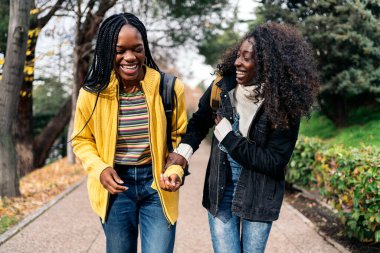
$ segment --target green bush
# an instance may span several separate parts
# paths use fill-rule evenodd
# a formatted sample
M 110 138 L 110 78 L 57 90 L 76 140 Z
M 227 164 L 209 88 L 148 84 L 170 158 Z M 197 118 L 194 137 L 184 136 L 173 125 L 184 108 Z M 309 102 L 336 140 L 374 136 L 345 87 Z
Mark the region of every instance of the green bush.
M 310 188 L 317 188 L 322 195 L 330 202 L 337 211 L 343 224 L 345 224 L 347 235 L 358 239 L 364 242 L 380 242 L 380 154 L 379 150 L 367 147 L 359 149 L 325 145 L 320 141 L 316 139 L 304 138 L 300 138 L 297 145 L 291 160 L 287 177 L 288 182 L 304 186 Z
M 288 166 L 288 170 L 286 174 L 286 181 L 291 183 L 295 183 L 298 185 L 306 187 L 313 185 L 317 182 L 316 181 L 313 174 L 313 169 L 315 161 L 314 154 L 319 150 L 322 145 L 322 141 L 315 138 L 310 138 L 304 137 L 298 141 L 295 149 L 293 153 L 292 158 Z

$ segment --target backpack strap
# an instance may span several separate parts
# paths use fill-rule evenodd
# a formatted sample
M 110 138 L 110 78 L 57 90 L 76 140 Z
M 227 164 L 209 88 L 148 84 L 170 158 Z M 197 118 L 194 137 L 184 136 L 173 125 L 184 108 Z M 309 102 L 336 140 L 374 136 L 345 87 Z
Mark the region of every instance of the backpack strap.
M 222 78 L 222 76 L 218 75 L 217 75 L 212 84 L 211 94 L 210 99 L 210 107 L 215 115 L 220 106 L 221 94 L 222 90 L 221 89 L 217 84 Z
M 159 90 L 162 100 L 165 112 L 167 122 L 167 126 L 166 130 L 167 134 L 167 145 L 169 152 L 173 151 L 173 147 L 171 137 L 172 116 L 173 112 L 174 100 L 175 93 L 174 95 L 174 87 L 176 79 L 176 77 L 172 75 L 162 72 L 160 72 L 161 76 Z

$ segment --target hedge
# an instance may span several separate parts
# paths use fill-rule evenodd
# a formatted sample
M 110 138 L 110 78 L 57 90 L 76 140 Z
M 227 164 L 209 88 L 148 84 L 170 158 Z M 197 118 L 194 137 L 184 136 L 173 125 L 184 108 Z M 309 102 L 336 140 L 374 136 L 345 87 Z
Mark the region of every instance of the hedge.
M 363 242 L 380 242 L 380 151 L 370 147 L 352 148 L 346 148 L 342 146 L 332 146 L 325 144 L 320 140 L 313 138 L 307 138 L 301 137 L 298 141 L 289 165 L 286 177 L 286 181 L 311 189 L 317 189 L 337 211 L 340 219 L 346 228 L 347 235 L 358 239 Z

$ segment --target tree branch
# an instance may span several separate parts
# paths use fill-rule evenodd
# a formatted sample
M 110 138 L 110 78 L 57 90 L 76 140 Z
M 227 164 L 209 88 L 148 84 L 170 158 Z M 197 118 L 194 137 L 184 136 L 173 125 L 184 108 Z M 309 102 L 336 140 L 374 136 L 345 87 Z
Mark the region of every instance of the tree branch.
M 57 0 L 57 2 L 52 6 L 50 10 L 44 17 L 38 18 L 38 27 L 42 29 L 54 15 L 56 11 L 62 8 L 62 4 L 67 0 Z

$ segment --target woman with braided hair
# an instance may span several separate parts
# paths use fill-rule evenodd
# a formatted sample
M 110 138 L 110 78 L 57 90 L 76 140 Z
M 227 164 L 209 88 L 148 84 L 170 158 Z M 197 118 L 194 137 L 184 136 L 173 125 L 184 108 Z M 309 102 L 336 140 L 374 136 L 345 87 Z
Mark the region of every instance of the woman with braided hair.
M 161 75 L 158 67 L 152 57 L 149 47 L 146 30 L 142 22 L 130 12 L 110 16 L 101 24 L 98 34 L 93 61 L 78 97 L 73 135 L 73 148 L 76 155 L 81 161 L 88 174 L 88 192 L 92 208 L 101 219 L 106 238 L 107 252 L 137 252 L 138 229 L 140 229 L 142 252 L 173 252 L 176 222 L 178 215 L 178 190 L 184 170 L 178 165 L 170 166 L 165 173 L 166 183 L 162 179 L 161 171 L 168 153 L 166 133 L 166 117 L 159 89 Z M 187 120 L 184 99 L 184 85 L 177 78 L 174 86 L 175 100 L 172 115 L 172 138 L 174 148 L 181 139 L 176 137 L 184 134 Z
M 312 56 L 311 49 L 296 29 L 284 24 L 268 23 L 258 26 L 226 54 L 216 69 L 219 76 L 206 91 L 200 100 L 198 109 L 193 115 L 188 124 L 187 132 L 177 150 L 169 155 L 168 164 L 186 165 L 192 154 L 206 136 L 210 128 L 215 125 L 210 157 L 206 174 L 203 198 L 203 205 L 208 211 L 209 222 L 214 252 L 264 252 L 272 222 L 278 218 L 283 199 L 285 170 L 294 149 L 298 134 L 301 116 L 308 116 L 317 94 L 319 85 L 317 66 Z M 221 89 L 219 107 L 214 115 L 210 101 L 214 84 Z

